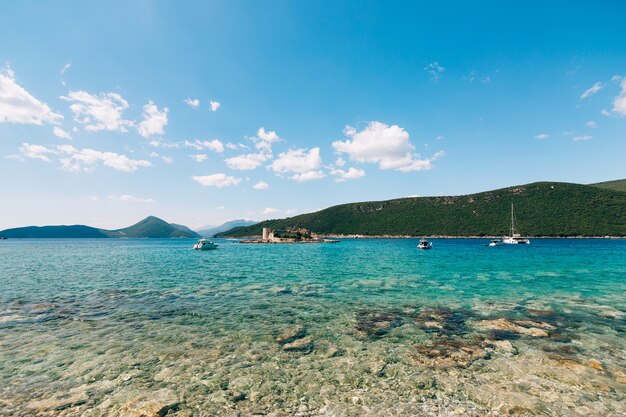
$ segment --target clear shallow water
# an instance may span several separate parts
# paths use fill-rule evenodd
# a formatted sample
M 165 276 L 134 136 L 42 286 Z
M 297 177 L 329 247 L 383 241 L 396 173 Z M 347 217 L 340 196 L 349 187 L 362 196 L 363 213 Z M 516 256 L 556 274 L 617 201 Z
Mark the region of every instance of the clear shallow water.
M 436 239 L 432 251 L 417 251 L 417 239 L 345 240 L 338 244 L 244 245 L 223 241 L 217 251 L 195 252 L 191 240 L 95 240 L 7 240 L 0 243 L 0 415 L 277 415 L 377 416 L 382 415 L 623 415 L 626 411 L 626 240 L 533 240 L 531 247 L 485 247 L 482 240 Z

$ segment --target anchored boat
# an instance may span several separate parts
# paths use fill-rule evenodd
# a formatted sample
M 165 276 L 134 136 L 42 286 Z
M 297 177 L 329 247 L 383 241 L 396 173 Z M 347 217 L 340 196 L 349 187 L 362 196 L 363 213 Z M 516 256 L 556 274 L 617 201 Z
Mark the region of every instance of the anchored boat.
M 208 250 L 217 249 L 218 245 L 206 239 L 201 239 L 194 245 L 193 249 L 196 250 Z
M 502 244 L 509 244 L 507 245 L 516 244 L 530 244 L 530 240 L 527 238 L 521 237 L 521 234 L 515 232 L 515 226 L 514 207 L 511 203 L 511 233 L 510 237 L 506 237 L 502 240 Z
M 426 250 L 432 248 L 432 242 L 427 241 L 426 239 L 421 239 L 418 245 L 418 249 Z

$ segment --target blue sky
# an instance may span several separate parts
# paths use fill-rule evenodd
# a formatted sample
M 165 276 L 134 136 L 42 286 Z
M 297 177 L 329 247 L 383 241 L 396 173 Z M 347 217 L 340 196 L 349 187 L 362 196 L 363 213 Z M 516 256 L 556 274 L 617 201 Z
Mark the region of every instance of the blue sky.
M 150 214 L 195 227 L 236 218 L 262 219 L 283 217 L 346 202 L 376 200 L 415 195 L 463 194 L 541 180 L 588 183 L 626 177 L 626 5 L 622 2 L 526 2 L 513 5 L 495 2 L 447 2 L 440 4 L 409 2 L 325 2 L 247 1 L 197 2 L 110 1 L 104 2 L 12 2 L 4 4 L 0 19 L 0 228 L 37 224 L 84 224 L 113 228 L 133 223 Z

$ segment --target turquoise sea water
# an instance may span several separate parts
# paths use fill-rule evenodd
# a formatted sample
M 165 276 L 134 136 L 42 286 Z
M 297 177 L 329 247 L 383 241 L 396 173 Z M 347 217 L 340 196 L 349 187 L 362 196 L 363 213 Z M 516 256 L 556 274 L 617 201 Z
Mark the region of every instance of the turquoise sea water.
M 626 408 L 626 240 L 566 239 L 534 239 L 530 246 L 485 248 L 486 239 L 435 239 L 432 251 L 417 251 L 417 239 L 348 239 L 336 244 L 250 245 L 221 241 L 218 251 L 191 251 L 192 239 L 95 240 L 7 240 L 0 243 L 0 416 L 8 415 L 181 415 L 301 415 L 353 416 L 370 415 L 624 415 Z

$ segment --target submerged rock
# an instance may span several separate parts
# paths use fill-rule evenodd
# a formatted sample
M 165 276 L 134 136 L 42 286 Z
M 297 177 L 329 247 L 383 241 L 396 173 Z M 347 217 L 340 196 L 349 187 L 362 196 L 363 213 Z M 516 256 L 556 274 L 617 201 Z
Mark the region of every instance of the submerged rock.
M 497 340 L 495 341 L 491 341 L 487 344 L 497 352 L 509 355 L 515 355 L 518 353 L 518 349 L 508 340 Z
M 36 410 L 40 412 L 47 411 L 60 411 L 85 404 L 88 399 L 87 395 L 83 392 L 81 393 L 77 393 L 61 398 L 51 398 L 30 402 L 28 405 L 29 408 Z
M 306 329 L 300 325 L 289 327 L 283 330 L 281 334 L 275 339 L 279 344 L 284 345 L 292 342 L 305 336 L 306 334 Z
M 156 391 L 143 394 L 131 399 L 124 407 L 124 415 L 135 417 L 164 417 L 170 410 L 175 411 L 178 409 L 179 401 L 176 395 L 172 390 L 164 388 Z
M 510 321 L 501 317 L 500 319 L 490 320 L 483 320 L 476 323 L 476 326 L 480 328 L 495 331 L 500 331 L 511 332 L 519 335 L 533 337 L 549 337 L 549 330 L 554 330 L 555 327 L 547 323 L 530 321 L 526 320 Z
M 454 340 L 446 338 L 436 339 L 432 344 L 415 345 L 417 354 L 412 356 L 413 362 L 437 368 L 447 368 L 452 367 L 465 368 L 477 360 L 482 359 L 488 359 L 490 356 L 482 342 L 459 339 Z
M 587 361 L 587 365 L 590 367 L 595 369 L 599 371 L 604 371 L 605 369 L 601 362 L 597 360 L 593 359 L 591 359 Z
M 310 338 L 301 338 L 289 343 L 283 344 L 283 350 L 288 352 L 291 351 L 310 352 L 313 348 L 314 344 Z
M 361 310 L 356 313 L 356 329 L 360 332 L 370 337 L 382 337 L 393 329 L 402 325 L 404 320 L 399 315 L 394 312 L 376 311 Z

